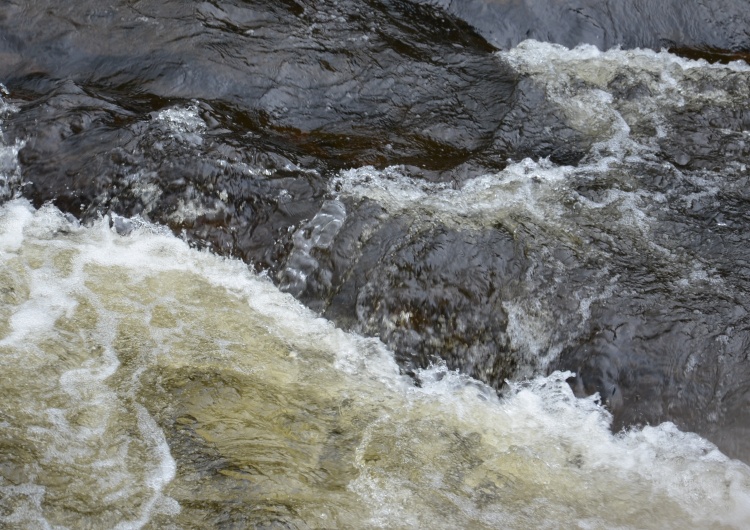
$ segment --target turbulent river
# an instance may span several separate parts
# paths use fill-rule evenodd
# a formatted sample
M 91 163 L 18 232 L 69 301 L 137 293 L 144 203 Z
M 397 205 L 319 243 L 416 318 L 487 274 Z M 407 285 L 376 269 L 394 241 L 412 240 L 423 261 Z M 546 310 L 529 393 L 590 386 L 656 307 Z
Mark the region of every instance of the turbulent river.
M 193 2 L 185 0 L 26 2 L 11 0 L 0 5 L 0 526 L 10 528 L 747 528 L 750 524 L 750 76 L 750 6 L 745 0 L 703 2 L 466 0 L 454 1 L 342 0 Z

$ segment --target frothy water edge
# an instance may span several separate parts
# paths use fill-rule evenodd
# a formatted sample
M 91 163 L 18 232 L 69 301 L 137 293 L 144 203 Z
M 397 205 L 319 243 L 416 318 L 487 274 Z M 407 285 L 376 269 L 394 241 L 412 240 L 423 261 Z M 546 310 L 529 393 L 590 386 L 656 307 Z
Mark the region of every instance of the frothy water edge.
M 682 433 L 669 423 L 611 435 L 608 414 L 593 398 L 575 399 L 562 372 L 512 384 L 508 396 L 500 400 L 490 388 L 441 366 L 420 371 L 421 388 L 400 375 L 392 354 L 377 340 L 342 332 L 248 270 L 243 263 L 193 250 L 165 229 L 137 220 L 122 220 L 134 230 L 126 237 L 117 235 L 107 218 L 91 227 L 80 227 L 49 205 L 35 212 L 24 200 L 13 200 L 2 205 L 0 251 L 4 266 L 29 284 L 28 300 L 17 306 L 14 297 L 3 302 L 10 315 L 0 348 L 22 354 L 31 337 L 59 334 L 60 321 L 79 319 L 78 309 L 87 303 L 96 314 L 96 325 L 66 331 L 75 334 L 92 334 L 102 351 L 52 382 L 82 410 L 112 400 L 129 409 L 128 422 L 151 466 L 139 476 L 143 489 L 133 495 L 137 500 L 117 528 L 140 528 L 178 517 L 180 501 L 168 490 L 178 481 L 179 461 L 171 452 L 163 420 L 147 409 L 140 396 L 141 372 L 151 370 L 155 361 L 140 363 L 128 375 L 132 383 L 113 389 L 108 382 L 123 373 L 110 322 L 123 322 L 125 311 L 92 302 L 103 296 L 86 268 L 126 271 L 134 284 L 162 274 L 198 277 L 223 297 L 239 300 L 261 318 L 258 326 L 288 348 L 290 359 L 302 359 L 313 350 L 320 355 L 314 370 L 330 370 L 344 375 L 330 376 L 346 389 L 342 402 L 357 396 L 360 387 L 368 398 L 383 394 L 386 405 L 368 403 L 362 428 L 352 462 L 358 473 L 345 488 L 368 508 L 358 521 L 366 528 L 440 524 L 441 511 L 414 493 L 416 485 L 433 487 L 458 506 L 461 520 L 475 525 L 521 527 L 532 523 L 553 526 L 569 522 L 585 529 L 627 523 L 651 495 L 674 504 L 674 512 L 664 521 L 638 520 L 633 527 L 723 524 L 740 529 L 750 522 L 750 468 L 721 454 L 713 445 L 694 434 Z M 381 172 L 366 167 L 342 173 L 330 188 L 343 196 L 368 196 L 392 211 L 418 207 L 444 216 L 442 220 L 464 226 L 467 218 L 480 225 L 506 217 L 515 197 L 525 214 L 550 223 L 549 204 L 538 213 L 533 206 L 573 173 L 588 170 L 555 166 L 546 160 L 513 163 L 504 172 L 471 180 L 457 191 L 444 184 L 414 183 L 393 167 Z M 437 466 L 418 479 L 399 475 L 396 463 L 379 468 L 371 447 L 384 446 L 388 430 L 412 444 L 429 440 L 429 427 L 410 432 L 408 423 L 418 418 L 440 425 L 451 424 L 443 432 L 461 432 L 463 449 L 482 462 L 464 472 L 457 489 L 440 474 L 461 468 L 456 462 Z M 4 476 L 1 488 L 7 499 L 27 497 L 21 509 L 4 504 L 0 520 L 10 524 L 35 520 L 42 525 L 71 524 L 45 521 L 46 505 L 54 504 L 53 516 L 64 522 L 65 501 L 48 501 L 55 485 L 13 484 Z M 300 264 L 309 258 L 309 248 L 329 245 L 346 214 L 343 204 L 332 198 L 310 222 L 314 240 L 296 240 Z M 47 465 L 61 436 L 83 439 L 108 430 L 109 424 L 92 429 L 87 420 L 72 428 L 63 417 L 41 436 L 30 431 L 25 441 L 46 455 L 26 466 Z M 543 491 L 538 511 L 546 509 L 558 519 L 545 521 L 540 514 L 505 508 L 500 477 L 531 485 L 515 499 L 533 503 L 532 485 Z M 588 207 L 599 208 L 615 203 L 633 230 L 648 230 L 648 220 L 638 216 L 637 193 L 624 193 Z M 158 118 L 172 123 L 186 141 L 199 142 L 201 128 L 189 108 L 162 112 Z M 23 145 L 0 146 L 0 176 L 15 186 L 21 181 L 15 158 Z M 558 487 L 602 490 L 599 508 L 590 504 L 595 495 L 581 494 L 566 513 L 566 491 L 549 489 L 546 470 Z M 510 332 L 519 335 L 543 331 L 550 322 L 527 322 L 533 308 L 521 309 Z M 554 358 L 559 351 L 544 352 L 549 341 L 524 338 L 534 356 Z M 616 120 L 610 153 L 628 141 L 625 122 Z M 530 461 L 529 467 L 510 468 L 504 463 L 490 460 L 493 452 L 516 462 Z M 195 350 L 185 362 L 207 363 L 214 371 L 218 365 Z M 631 155 L 626 150 L 595 162 L 605 166 Z M 247 366 L 225 351 L 221 362 L 241 363 L 232 369 L 243 372 Z M 593 297 L 607 297 L 606 291 L 582 297 L 580 308 L 585 312 Z M 606 493 L 608 486 L 626 491 L 624 501 Z M 129 464 L 101 458 L 94 468 Z M 652 52 L 614 52 L 610 54 L 652 57 Z M 583 47 L 572 52 L 585 58 L 598 55 Z M 404 513 L 411 500 L 424 512 Z M 674 59 L 684 69 L 704 66 Z M 115 488 L 104 497 L 113 502 L 121 492 Z M 605 512 L 625 504 L 623 515 Z M 3 426 L 24 427 L 3 417 Z M 747 72 L 744 65 L 731 65 L 729 70 Z M 653 55 L 660 60 L 674 60 L 663 53 Z M 490 492 L 475 493 L 491 482 Z M 395 417 L 410 410 L 403 422 Z M 151 322 L 142 314 L 144 330 Z M 51 405 L 46 413 L 62 413 Z M 555 505 L 555 491 L 564 505 Z
M 319 369 L 339 371 L 333 376 L 342 399 L 377 399 L 361 404 L 363 416 L 369 416 L 353 459 L 359 475 L 346 487 L 374 509 L 361 522 L 367 527 L 389 527 L 421 523 L 440 514 L 422 500 L 415 505 L 427 513 L 402 513 L 403 496 L 416 485 L 392 465 L 381 468 L 370 452 L 391 435 L 393 443 L 436 443 L 429 431 L 461 432 L 462 440 L 472 440 L 465 455 L 440 453 L 437 463 L 415 484 L 451 490 L 445 481 L 457 464 L 449 459 L 481 455 L 472 471 L 460 481 L 465 485 L 451 494 L 466 520 L 480 526 L 503 524 L 513 527 L 545 521 L 533 515 L 500 509 L 503 491 L 494 491 L 484 512 L 466 486 L 480 487 L 489 478 L 515 475 L 515 494 L 535 484 L 552 517 L 563 517 L 566 511 L 555 505 L 555 494 L 584 513 L 567 513 L 571 523 L 599 525 L 622 524 L 640 508 L 628 504 L 644 494 L 675 503 L 674 511 L 658 525 L 718 523 L 739 528 L 750 519 L 750 467 L 726 458 L 709 442 L 667 424 L 612 435 L 609 431 L 609 414 L 591 398 L 575 399 L 562 372 L 511 385 L 512 391 L 502 400 L 481 383 L 439 366 L 420 372 L 421 389 L 400 375 L 390 353 L 376 339 L 366 339 L 337 330 L 237 262 L 189 249 L 184 242 L 146 223 L 126 237 L 117 235 L 106 219 L 89 229 L 73 225 L 51 206 L 35 212 L 24 200 L 14 200 L 2 206 L 0 247 L 4 264 L 28 276 L 31 288 L 26 302 L 9 309 L 16 315 L 36 311 L 45 318 L 10 318 L 10 333 L 3 341 L 3 351 L 16 357 L 44 336 L 58 334 L 61 320 L 76 321 L 81 292 L 116 293 L 112 286 L 98 286 L 88 271 L 110 269 L 133 276 L 122 281 L 134 285 L 160 274 L 200 278 L 222 297 L 238 298 L 263 319 L 262 328 L 289 346 L 296 371 L 311 361 Z M 154 463 L 143 472 L 143 491 L 152 492 L 137 511 L 142 515 L 121 527 L 142 527 L 153 510 L 163 518 L 176 513 L 177 502 L 161 492 L 174 480 L 177 457 L 170 455 L 162 428 L 133 394 L 141 383 L 139 373 L 162 355 L 174 356 L 158 344 L 152 361 L 129 359 L 139 367 L 124 369 L 104 351 L 83 364 L 94 380 L 65 390 L 77 368 L 60 375 L 59 387 L 74 403 L 60 418 L 74 410 L 132 400 L 139 441 Z M 155 318 L 153 301 L 150 316 L 133 314 L 116 300 L 102 299 L 100 323 L 89 329 L 100 345 L 110 343 L 123 354 L 110 330 L 115 322 L 144 319 L 142 326 Z M 586 489 L 616 488 L 625 494 L 626 513 L 610 519 L 606 491 L 598 515 Z M 7 496 L 19 491 L 37 491 L 34 503 L 25 505 L 24 513 L 42 515 L 49 488 L 35 483 L 8 484 L 1 486 Z M 94 450 L 78 426 L 67 450 Z M 132 382 L 113 390 L 108 382 L 122 369 L 131 373 Z M 247 362 L 231 356 L 222 358 L 228 369 L 243 372 Z M 209 363 L 210 352 L 193 351 L 182 362 Z M 33 437 L 26 439 L 44 453 L 55 446 Z M 581 488 L 577 493 L 549 490 L 549 480 L 564 488 Z M 22 521 L 17 510 L 2 516 L 6 523 Z M 33 269 L 18 270 L 19 255 L 25 255 Z M 50 441 L 60 436 L 63 423 L 51 427 Z M 72 260 L 56 271 L 54 262 Z M 25 464 L 47 466 L 44 461 Z M 397 455 L 405 449 L 392 448 Z

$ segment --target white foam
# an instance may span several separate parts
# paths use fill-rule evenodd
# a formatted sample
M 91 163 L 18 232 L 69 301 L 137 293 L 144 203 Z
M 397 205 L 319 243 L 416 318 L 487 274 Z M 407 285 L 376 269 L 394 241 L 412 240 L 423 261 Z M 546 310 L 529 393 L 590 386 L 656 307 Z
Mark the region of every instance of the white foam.
M 599 61 L 610 63 L 612 68 L 618 68 L 623 64 L 627 65 L 631 64 L 660 73 L 666 68 L 676 67 L 682 70 L 694 69 L 723 71 L 750 72 L 750 65 L 742 61 L 733 61 L 728 64 L 710 63 L 703 59 L 692 60 L 675 55 L 665 50 L 657 52 L 649 49 L 641 49 L 637 48 L 625 50 L 614 48 L 603 52 L 593 45 L 583 44 L 571 49 L 561 45 L 528 39 L 520 43 L 511 50 L 496 52 L 502 57 L 510 61 L 512 65 L 532 66 L 536 71 L 553 71 L 557 63 L 578 63 L 588 61 Z M 598 75 L 608 75 L 607 71 L 602 71 Z
M 52 284 L 45 292 L 31 290 L 31 297 L 61 298 L 88 293 L 87 278 L 91 265 L 121 269 L 124 285 L 171 271 L 188 278 L 194 273 L 218 290 L 245 302 L 262 316 L 265 328 L 294 350 L 306 350 L 305 358 L 293 360 L 298 370 L 310 366 L 313 373 L 338 369 L 348 386 L 320 390 L 351 395 L 363 418 L 356 424 L 364 431 L 354 456 L 358 473 L 348 487 L 370 511 L 369 524 L 384 527 L 407 522 L 444 529 L 471 520 L 489 527 L 522 525 L 531 521 L 541 524 L 611 526 L 614 506 L 625 507 L 633 514 L 653 496 L 668 499 L 698 527 L 723 524 L 740 529 L 750 522 L 750 468 L 721 454 L 713 445 L 695 435 L 680 432 L 671 423 L 613 435 L 609 431 L 610 415 L 592 399 L 576 399 L 565 380 L 571 374 L 557 373 L 522 383 L 511 383 L 509 397 L 501 399 L 487 386 L 439 366 L 420 372 L 421 389 L 400 375 L 391 353 L 377 339 L 366 339 L 337 329 L 252 272 L 243 263 L 190 249 L 186 243 L 146 223 L 138 223 L 128 237 L 118 236 L 105 219 L 89 228 L 73 227 L 61 231 L 61 216 L 49 207 L 34 213 L 22 200 L 0 207 L 0 241 L 17 238 L 19 223 L 23 250 L 43 241 L 43 248 L 73 251 L 72 264 L 64 275 L 34 276 L 43 266 L 30 271 L 30 282 Z M 163 494 L 178 472 L 164 434 L 142 406 L 135 404 L 137 436 L 147 456 L 148 472 L 137 479 L 128 476 L 117 453 L 95 459 L 102 476 L 101 489 L 112 503 L 125 493 L 122 488 L 136 480 L 149 492 L 138 507 L 138 516 L 120 523 L 120 528 L 140 528 L 158 514 L 176 514 L 180 508 Z M 76 439 L 93 437 L 99 425 L 73 425 L 64 411 L 47 410 L 49 425 L 36 434 L 54 433 L 48 452 L 49 462 L 78 457 Z M 529 485 L 527 504 L 539 507 L 531 517 L 503 502 L 501 490 L 490 494 L 490 504 L 480 509 L 469 497 L 485 476 L 496 482 L 513 473 L 520 493 Z M 82 387 L 77 390 L 86 404 L 114 411 L 123 398 L 106 387 L 107 352 L 91 356 L 89 384 L 98 387 L 94 397 Z M 453 438 L 471 441 L 468 451 L 477 462 L 461 476 L 463 486 L 456 490 L 446 473 L 461 463 L 440 464 L 453 454 L 442 446 Z M 95 332 L 103 345 L 111 344 L 114 313 L 88 296 L 98 317 Z M 130 309 L 120 309 L 131 318 L 149 320 L 148 304 L 134 300 Z M 384 467 L 366 457 L 386 439 L 395 439 L 389 453 L 380 454 Z M 253 360 L 229 355 L 222 362 L 237 373 Z M 437 450 L 435 459 L 409 468 L 408 456 Z M 456 509 L 443 521 L 435 504 L 449 501 Z M 609 488 L 622 490 L 623 497 L 609 505 Z M 44 509 L 31 503 L 25 512 L 41 514 Z M 579 521 L 576 510 L 597 514 Z M 60 311 L 63 304 L 51 302 L 48 311 Z M 154 352 L 141 355 L 162 355 L 158 341 Z M 573 511 L 566 505 L 568 496 L 577 508 Z M 600 506 L 588 500 L 604 496 Z
M 13 252 L 19 249 L 24 240 L 23 230 L 35 213 L 29 202 L 23 201 L 13 201 L 5 204 L 0 212 L 0 221 L 4 229 L 0 234 L 0 249 L 4 254 Z
M 459 416 L 472 415 L 490 431 L 495 431 L 499 440 L 522 446 L 554 468 L 574 456 L 584 472 L 609 475 L 633 483 L 649 484 L 654 491 L 672 498 L 691 514 L 697 527 L 709 527 L 715 524 L 722 524 L 734 528 L 744 528 L 750 521 L 750 468 L 742 463 L 728 459 L 714 445 L 695 434 L 681 432 L 671 423 L 631 430 L 614 435 L 609 430 L 610 414 L 598 404 L 598 396 L 581 399 L 575 398 L 565 380 L 572 374 L 560 372 L 524 382 L 510 383 L 511 393 L 502 400 L 488 398 L 488 393 L 477 393 L 476 387 L 465 384 L 465 377 L 438 367 L 422 372 L 424 388 L 413 392 L 438 396 L 443 402 L 443 409 Z M 496 448 L 502 452 L 502 441 Z M 537 437 L 543 432 L 543 440 Z
M 5 116 L 18 112 L 19 109 L 14 105 L 7 103 L 2 95 L 8 96 L 9 92 L 5 86 L 0 83 L 0 201 L 6 200 L 17 194 L 20 189 L 22 182 L 20 167 L 18 163 L 18 153 L 24 147 L 25 142 L 18 140 L 11 144 L 7 143 L 4 137 L 2 127 Z
M 169 219 L 174 222 L 178 223 L 193 222 L 202 216 L 207 216 L 212 217 L 217 216 L 226 210 L 226 204 L 227 196 L 225 191 L 220 195 L 220 199 L 214 199 L 208 198 L 203 201 L 186 201 L 182 199 L 178 199 L 177 206 L 173 212 L 169 214 Z
M 53 526 L 46 520 L 42 514 L 42 505 L 45 494 L 45 488 L 34 484 L 5 485 L 0 479 L 0 489 L 4 498 L 13 503 L 14 508 L 12 512 L 8 513 L 0 513 L 0 522 L 7 528 L 41 528 L 45 530 L 52 530 Z
M 177 135 L 197 134 L 203 132 L 207 126 L 204 120 L 200 117 L 198 109 L 196 105 L 190 105 L 186 107 L 175 107 L 164 109 L 156 114 L 156 119 L 168 125 L 173 132 Z M 186 138 L 181 135 L 180 138 Z
M 40 444 L 41 460 L 27 465 L 28 474 L 67 473 L 66 467 L 81 471 L 83 476 L 70 478 L 73 483 L 91 481 L 99 491 L 104 504 L 128 500 L 140 478 L 128 467 L 129 449 L 134 444 L 112 429 L 112 423 L 117 422 L 124 404 L 121 397 L 107 383 L 121 365 L 113 347 L 116 330 L 105 309 L 87 292 L 85 267 L 94 262 L 92 255 L 104 258 L 108 251 L 89 235 L 99 233 L 112 239 L 117 237 L 109 228 L 107 220 L 102 220 L 91 229 L 85 229 L 70 221 L 51 205 L 34 212 L 26 201 L 14 200 L 0 208 L 0 255 L 4 263 L 15 260 L 28 263 L 26 270 L 27 297 L 16 308 L 9 321 L 10 332 L 0 341 L 0 347 L 13 352 L 13 364 L 20 363 L 16 370 L 33 370 L 37 364 L 45 374 L 36 384 L 41 387 L 25 405 L 24 415 L 34 419 L 27 425 L 15 425 L 14 429 L 24 431 Z M 163 502 L 162 490 L 174 475 L 174 464 L 163 434 L 145 414 L 145 409 L 139 410 L 137 423 L 144 450 L 155 461 L 155 471 L 144 479 L 152 492 L 141 508 L 141 519 L 125 524 L 125 528 L 140 528 L 148 522 L 154 506 Z M 94 342 L 100 347 L 78 353 L 55 349 L 47 351 L 46 341 L 54 342 L 59 334 L 59 320 L 72 318 L 82 296 L 94 305 L 98 315 Z M 61 270 L 56 258 L 75 248 L 78 243 L 83 251 Z M 145 233 L 162 233 L 163 229 L 148 225 L 141 230 Z M 64 408 L 48 406 L 48 398 L 64 404 Z M 59 356 L 52 369 L 48 366 L 53 355 Z M 113 454 L 107 443 L 115 444 L 119 449 Z M 86 476 L 86 467 L 99 471 Z M 133 264 L 140 263 L 138 256 L 131 256 Z
M 366 198 L 375 201 L 392 214 L 408 211 L 423 212 L 442 221 L 459 226 L 474 222 L 484 225 L 494 224 L 499 220 L 508 218 L 508 212 L 524 212 L 541 221 L 562 213 L 556 204 L 569 175 L 575 168 L 555 165 L 544 159 L 536 161 L 527 158 L 520 162 L 511 164 L 501 172 L 467 180 L 460 189 L 454 189 L 450 184 L 428 182 L 408 177 L 401 166 L 390 167 L 380 171 L 371 166 L 343 171 L 330 184 L 330 192 L 361 199 Z
M 581 45 L 571 50 L 559 45 L 527 40 L 510 50 L 498 52 L 499 56 L 522 75 L 530 77 L 545 89 L 548 98 L 558 106 L 571 126 L 592 137 L 600 138 L 600 148 L 610 151 L 619 159 L 625 159 L 629 153 L 644 154 L 652 150 L 654 140 L 666 137 L 669 126 L 665 117 L 667 113 L 674 112 L 687 105 L 699 107 L 705 104 L 733 106 L 746 97 L 750 71 L 750 66 L 741 61 L 728 64 L 710 64 L 703 60 L 688 60 L 664 51 L 613 49 L 603 52 L 590 45 Z M 611 83 L 616 79 L 634 88 L 645 87 L 634 100 L 614 101 L 609 92 Z M 640 130 L 655 129 L 655 136 L 649 137 L 641 133 L 634 139 L 628 129 L 637 125 Z M 721 83 L 722 78 L 732 75 L 746 81 L 737 83 Z M 696 90 L 695 82 L 705 78 L 719 82 L 702 83 Z
M 137 530 L 149 523 L 155 510 L 161 508 L 171 515 L 176 515 L 180 510 L 179 504 L 164 502 L 163 490 L 174 478 L 176 474 L 176 462 L 172 456 L 164 434 L 144 407 L 140 405 L 136 405 L 138 421 L 138 426 L 140 433 L 151 447 L 157 458 L 157 465 L 153 467 L 146 477 L 146 484 L 152 492 L 151 496 L 141 505 L 140 518 L 134 521 L 125 521 L 118 524 L 114 529 L 118 530 Z M 169 506 L 166 510 L 160 505 Z

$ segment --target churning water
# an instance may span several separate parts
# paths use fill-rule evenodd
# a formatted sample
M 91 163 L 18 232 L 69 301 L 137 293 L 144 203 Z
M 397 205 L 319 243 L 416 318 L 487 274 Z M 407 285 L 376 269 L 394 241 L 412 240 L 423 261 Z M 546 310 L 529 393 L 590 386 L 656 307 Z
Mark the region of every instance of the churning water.
M 602 1 L 570 0 L 560 22 L 530 1 L 508 4 L 505 24 L 496 21 L 503 2 L 451 2 L 485 37 L 426 2 L 383 1 L 215 2 L 114 2 L 108 7 L 83 0 L 64 7 L 10 3 L 0 8 L 0 467 L 0 526 L 15 528 L 743 528 L 750 526 L 750 144 L 750 67 L 739 59 L 747 55 L 741 2 L 725 1 L 703 31 L 682 15 L 673 20 L 657 9 L 642 30 L 639 11 L 595 24 Z M 600 45 L 663 46 L 730 62 L 720 65 L 645 49 L 568 48 L 518 37 L 530 34 L 564 42 L 573 34 Z M 521 31 L 532 10 L 537 32 Z M 710 28 L 726 27 L 726 42 Z
M 667 424 L 611 435 L 608 414 L 594 399 L 576 399 L 561 372 L 515 384 L 502 400 L 483 384 L 438 366 L 420 372 L 420 388 L 400 374 L 391 354 L 379 341 L 341 332 L 238 262 L 191 249 L 183 241 L 148 223 L 139 223 L 127 237 L 118 235 L 106 219 L 83 228 L 50 206 L 35 210 L 24 199 L 7 202 L 0 213 L 0 248 L 2 264 L 3 361 L 1 519 L 6 526 L 53 528 L 64 526 L 102 528 L 249 526 L 295 528 L 485 528 L 632 527 L 636 528 L 741 527 L 750 520 L 750 468 L 726 457 L 707 441 Z

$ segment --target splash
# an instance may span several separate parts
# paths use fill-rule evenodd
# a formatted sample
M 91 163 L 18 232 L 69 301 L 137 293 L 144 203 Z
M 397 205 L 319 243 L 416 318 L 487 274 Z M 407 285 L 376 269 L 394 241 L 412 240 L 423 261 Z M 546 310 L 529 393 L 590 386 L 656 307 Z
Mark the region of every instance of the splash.
M 611 435 L 609 415 L 594 399 L 575 399 L 562 372 L 514 384 L 503 399 L 481 383 L 438 365 L 418 372 L 419 388 L 400 375 L 392 354 L 379 341 L 345 333 L 315 315 L 239 262 L 192 249 L 184 242 L 147 223 L 137 222 L 128 236 L 120 236 L 105 218 L 89 228 L 72 223 L 51 206 L 36 210 L 18 199 L 0 209 L 0 259 L 2 263 L 2 353 L 6 376 L 2 384 L 3 417 L 2 520 L 5 524 L 75 527 L 83 524 L 127 528 L 201 524 L 210 526 L 225 522 L 370 528 L 543 527 L 562 526 L 656 528 L 742 527 L 750 521 L 750 468 L 721 454 L 711 443 L 668 424 Z

